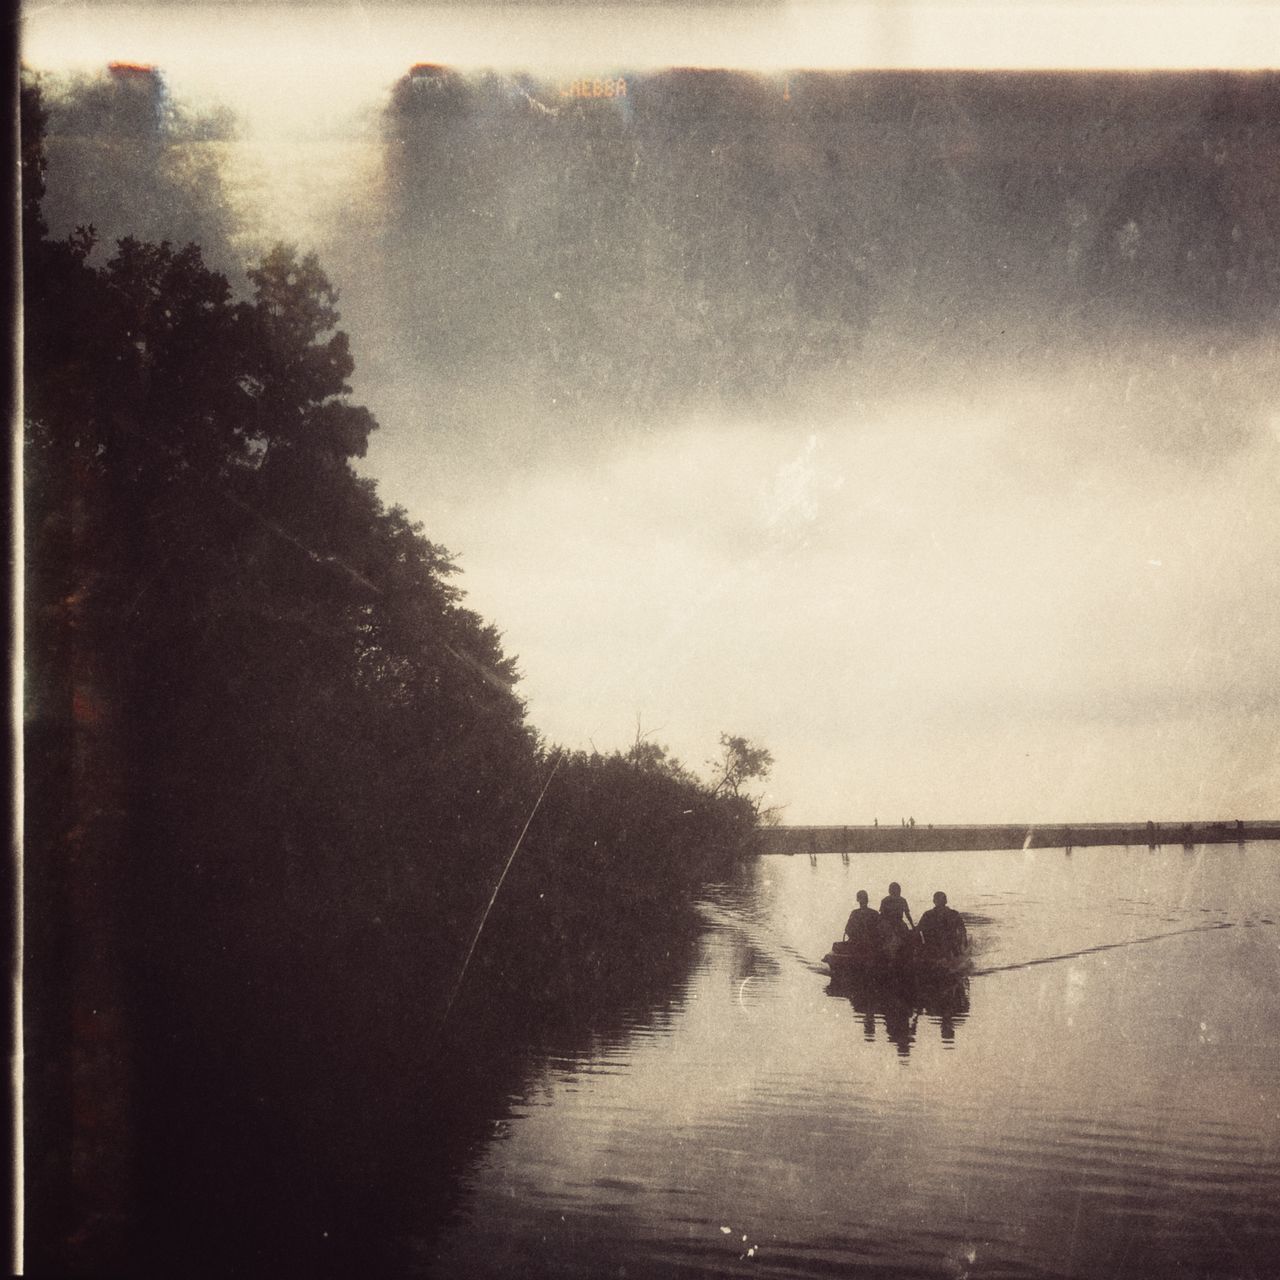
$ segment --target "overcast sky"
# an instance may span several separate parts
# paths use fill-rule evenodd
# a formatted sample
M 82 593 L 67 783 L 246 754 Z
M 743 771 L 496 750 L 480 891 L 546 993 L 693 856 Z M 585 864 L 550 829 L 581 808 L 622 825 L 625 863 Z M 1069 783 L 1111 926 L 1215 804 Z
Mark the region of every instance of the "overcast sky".
M 531 720 L 553 741 L 615 748 L 642 730 L 698 766 L 725 729 L 763 740 L 778 759 L 770 797 L 791 821 L 1025 821 L 1274 817 L 1280 801 L 1277 718 L 1280 398 L 1276 369 L 1280 120 L 1272 80 L 818 77 L 784 71 L 807 62 L 939 63 L 947 19 L 879 7 L 838 22 L 832 8 L 582 18 L 349 9 L 306 17 L 29 6 L 26 60 L 40 69 L 99 69 L 110 57 L 159 62 L 174 100 L 231 106 L 240 122 L 235 138 L 188 145 L 169 187 L 116 195 L 94 124 L 66 105 L 51 138 L 50 206 L 56 231 L 91 219 L 111 231 L 226 239 L 223 253 L 250 253 L 278 235 L 318 248 L 339 289 L 359 368 L 356 391 L 382 422 L 364 468 L 460 559 L 470 604 L 499 625 L 522 667 Z M 1213 27 L 1218 66 L 1264 61 L 1274 11 L 1256 5 Z M 532 80 L 395 82 L 422 60 L 533 69 Z M 232 214 L 198 223 L 171 186 L 206 164 Z M 626 103 L 561 100 L 568 78 L 629 76 Z M 645 74 L 646 68 L 723 61 L 769 72 L 730 80 Z M 1124 6 L 1162 40 L 1190 7 Z M 978 63 L 984 26 L 952 25 L 951 61 Z M 1135 61 L 1120 39 L 1094 64 Z

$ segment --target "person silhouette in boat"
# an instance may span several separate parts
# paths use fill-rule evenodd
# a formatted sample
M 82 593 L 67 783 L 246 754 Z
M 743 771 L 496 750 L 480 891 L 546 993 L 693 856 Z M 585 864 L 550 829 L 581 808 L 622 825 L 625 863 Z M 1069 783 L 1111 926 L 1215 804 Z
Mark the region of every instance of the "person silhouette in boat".
M 930 958 L 949 959 L 959 956 L 967 946 L 967 931 L 961 914 L 947 905 L 947 895 L 939 890 L 933 896 L 934 906 L 923 914 L 917 928 L 922 940 L 925 954 Z
M 900 885 L 896 882 L 889 884 L 889 894 L 881 901 L 879 912 L 881 919 L 881 955 L 884 960 L 896 966 L 906 961 L 914 951 L 913 921 L 908 903 L 902 895 Z
M 901 887 L 896 881 L 889 884 L 889 893 L 881 902 L 879 912 L 883 923 L 891 933 L 906 937 L 915 926 L 908 903 L 901 893 Z
M 850 914 L 843 934 L 855 953 L 867 957 L 875 955 L 879 948 L 881 923 L 879 914 L 868 906 L 869 898 L 866 890 L 859 890 L 856 895 L 858 905 Z

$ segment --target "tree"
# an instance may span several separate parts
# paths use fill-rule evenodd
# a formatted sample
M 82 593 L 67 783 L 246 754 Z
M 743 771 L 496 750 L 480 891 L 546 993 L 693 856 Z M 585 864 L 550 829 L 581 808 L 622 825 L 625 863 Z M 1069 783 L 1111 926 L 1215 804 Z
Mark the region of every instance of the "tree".
M 767 780 L 774 762 L 772 755 L 766 748 L 754 744 L 747 738 L 722 732 L 720 736 L 721 756 L 707 763 L 714 770 L 712 795 L 726 793 L 736 798 L 745 796 L 743 787 L 752 780 Z M 758 806 L 758 798 L 746 796 Z
M 635 739 L 624 757 L 636 770 L 646 773 L 661 774 L 685 784 L 697 784 L 697 779 L 670 751 L 669 746 L 648 740 L 650 731 L 642 731 L 641 718 L 637 713 Z
M 184 1231 L 219 1238 L 213 1198 L 184 1194 L 172 1170 L 204 1164 L 211 1186 L 251 1184 L 211 1123 L 190 1115 L 189 1091 L 213 1097 L 207 1115 L 242 1115 L 270 1094 L 287 1111 L 287 1077 L 321 1043 L 318 1061 L 334 1072 L 343 1044 L 398 1044 L 387 1001 L 423 1008 L 456 963 L 457 933 L 525 816 L 537 752 L 498 632 L 461 604 L 449 556 L 351 469 L 375 421 L 347 398 L 353 359 L 337 323 L 336 292 L 314 258 L 277 248 L 249 276 L 253 295 L 240 300 L 198 248 L 124 238 L 104 266 L 93 263 L 94 230 L 50 240 L 41 212 L 43 109 L 36 84 L 23 91 L 26 758 L 29 1147 L 50 1153 L 29 1185 L 28 1258 L 48 1272 L 104 1270 L 100 1235 L 134 1208 L 144 1219 L 127 1227 L 164 1257 Z M 126 1098 L 145 1098 L 137 1127 L 126 1125 Z M 79 1128 L 93 1098 L 94 1134 Z M 208 1063 L 233 1062 L 217 1080 Z

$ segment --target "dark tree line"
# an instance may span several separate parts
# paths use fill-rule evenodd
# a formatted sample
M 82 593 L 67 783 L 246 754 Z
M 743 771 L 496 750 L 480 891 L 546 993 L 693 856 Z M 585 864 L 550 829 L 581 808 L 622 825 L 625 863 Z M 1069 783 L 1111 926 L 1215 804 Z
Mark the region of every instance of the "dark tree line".
M 250 296 L 239 298 L 196 248 L 124 238 L 98 267 L 93 227 L 53 240 L 42 218 L 44 112 L 35 86 L 24 86 L 22 122 L 26 475 L 26 734 L 28 1257 L 30 1270 L 267 1269 L 288 1255 L 288 1216 L 325 1186 L 327 1117 L 376 1092 L 384 1068 L 429 1069 L 450 994 L 497 875 L 543 796 L 468 980 L 496 1010 L 605 998 L 660 939 L 663 918 L 685 910 L 696 885 L 749 844 L 757 816 L 751 800 L 703 785 L 657 749 L 607 756 L 554 752 L 530 728 L 498 630 L 464 606 L 449 555 L 352 469 L 376 422 L 348 397 L 353 362 L 332 287 L 315 258 L 278 247 L 249 272 Z

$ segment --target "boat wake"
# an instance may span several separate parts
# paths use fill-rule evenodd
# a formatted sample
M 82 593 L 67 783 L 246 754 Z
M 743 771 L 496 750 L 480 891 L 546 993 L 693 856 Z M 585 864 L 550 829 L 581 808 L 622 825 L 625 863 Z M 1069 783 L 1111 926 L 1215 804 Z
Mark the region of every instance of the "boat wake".
M 782 938 L 769 926 L 704 899 L 695 905 L 699 913 L 710 923 L 742 933 L 763 953 L 789 959 L 816 975 L 827 977 L 832 973 L 829 965 L 806 955 Z M 968 968 L 964 976 L 974 978 L 1005 972 L 1011 972 L 1083 957 L 1102 952 L 1146 944 L 1186 935 L 1235 928 L 1238 921 L 1216 921 L 1115 942 L 1098 944 L 1072 951 L 1005 964 Z
M 1104 951 L 1144 944 L 1182 935 L 1232 928 L 1235 922 L 1215 922 L 1118 942 L 1101 944 L 1075 951 L 1024 961 L 973 970 L 970 976 L 977 977 L 996 973 L 1019 970 L 1041 965 L 1077 958 Z

